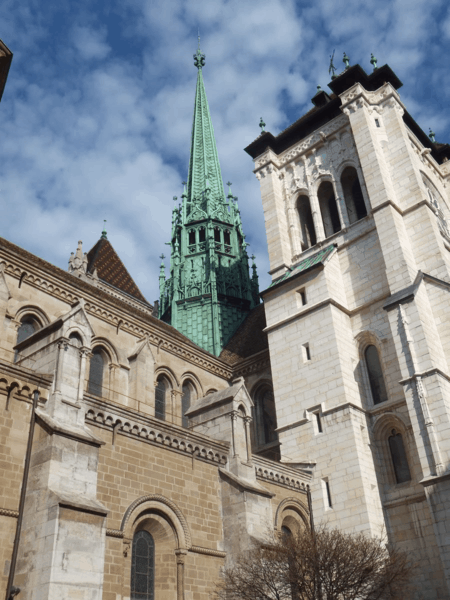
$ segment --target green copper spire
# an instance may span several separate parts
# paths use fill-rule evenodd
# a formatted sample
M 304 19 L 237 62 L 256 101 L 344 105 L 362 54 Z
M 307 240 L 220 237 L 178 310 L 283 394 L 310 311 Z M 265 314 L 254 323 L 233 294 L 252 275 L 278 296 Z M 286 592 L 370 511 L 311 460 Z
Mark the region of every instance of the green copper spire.
M 227 197 L 225 194 L 212 124 L 203 81 L 202 70 L 205 64 L 205 55 L 200 51 L 200 39 L 194 62 L 198 70 L 193 122 L 188 178 L 181 195 L 181 204 L 172 209 L 170 276 L 166 279 L 164 265 L 160 268 L 160 291 L 159 316 L 204 349 L 218 355 L 251 309 L 259 302 L 258 278 L 255 265 L 251 266 L 254 274 L 250 277 L 246 242 L 236 197 L 232 194 L 230 181 Z
M 205 55 L 201 53 L 199 37 L 198 49 L 194 57 L 194 63 L 198 70 L 193 122 L 192 128 L 190 160 L 187 187 L 189 201 L 200 200 L 205 191 L 209 189 L 212 198 L 219 198 L 224 196 L 224 191 L 219 161 L 211 118 L 202 75 L 202 68 L 205 64 Z

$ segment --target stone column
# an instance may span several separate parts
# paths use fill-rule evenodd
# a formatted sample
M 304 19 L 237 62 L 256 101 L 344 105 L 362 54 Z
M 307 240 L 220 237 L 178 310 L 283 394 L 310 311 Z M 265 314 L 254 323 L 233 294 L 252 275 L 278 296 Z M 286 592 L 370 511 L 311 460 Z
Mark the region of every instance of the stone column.
M 64 353 L 66 350 L 68 344 L 67 340 L 62 340 L 57 343 L 58 349 L 57 364 L 55 378 L 55 393 L 61 393 L 61 387 L 63 371 L 64 359 Z
M 322 242 L 325 238 L 325 232 L 323 224 L 322 219 L 318 197 L 315 191 L 311 190 L 309 198 L 310 202 L 312 216 L 315 230 L 316 234 L 316 238 L 317 242 Z
M 83 399 L 85 382 L 86 366 L 86 361 L 87 357 L 90 352 L 88 348 L 81 348 L 80 351 L 80 365 L 79 380 L 78 395 L 77 400 L 78 398 L 78 403 L 81 403 Z
M 333 182 L 335 189 L 336 204 L 341 222 L 343 228 L 348 228 L 350 224 L 344 195 L 340 180 L 334 177 Z
M 188 552 L 184 549 L 176 549 L 175 552 L 177 564 L 177 600 L 185 600 L 184 587 L 184 574 L 185 558 Z
M 231 414 L 231 430 L 232 436 L 231 442 L 232 456 L 235 457 L 236 455 L 236 442 L 235 438 L 236 432 L 236 423 L 238 416 L 238 415 L 237 411 L 232 411 Z
M 252 417 L 248 416 L 244 418 L 245 426 L 245 433 L 247 452 L 247 462 L 248 464 L 252 464 L 252 455 L 251 444 L 250 429 L 250 425 L 252 421 Z

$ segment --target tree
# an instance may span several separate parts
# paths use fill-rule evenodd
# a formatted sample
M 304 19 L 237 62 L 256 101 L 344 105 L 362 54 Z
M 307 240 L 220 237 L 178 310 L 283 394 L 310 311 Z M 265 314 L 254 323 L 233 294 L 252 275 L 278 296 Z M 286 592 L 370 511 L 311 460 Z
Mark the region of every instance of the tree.
M 277 539 L 255 545 L 254 549 L 240 559 L 235 565 L 224 570 L 222 579 L 217 588 L 217 599 L 230 600 L 393 600 L 411 597 L 412 590 L 410 580 L 413 568 L 407 554 L 395 548 L 387 547 L 382 538 L 370 538 L 364 534 L 348 534 L 336 529 L 329 529 L 324 526 L 313 532 L 306 529 L 293 536 L 288 530 Z

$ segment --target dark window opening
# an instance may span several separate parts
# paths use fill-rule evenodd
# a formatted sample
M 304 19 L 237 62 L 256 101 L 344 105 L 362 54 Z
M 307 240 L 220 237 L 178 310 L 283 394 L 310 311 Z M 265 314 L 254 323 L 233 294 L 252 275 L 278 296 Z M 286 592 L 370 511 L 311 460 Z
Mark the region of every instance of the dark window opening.
M 350 224 L 351 224 L 366 216 L 367 212 L 361 187 L 355 167 L 346 167 L 341 176 L 341 183 Z
M 303 195 L 297 199 L 297 209 L 300 221 L 301 241 L 302 250 L 305 250 L 316 244 L 316 236 L 309 199 L 307 196 Z
M 365 358 L 368 374 L 370 387 L 374 404 L 378 404 L 387 400 L 388 399 L 384 380 L 381 365 L 379 358 L 378 352 L 375 346 L 371 345 L 365 349 Z
M 257 436 L 258 445 L 263 445 L 278 440 L 278 436 L 276 432 L 277 425 L 275 404 L 273 391 L 270 387 L 266 386 L 257 391 L 255 398 L 255 404 Z
M 220 228 L 216 227 L 214 230 L 214 241 L 220 243 L 221 241 L 221 233 Z
M 380 124 L 379 119 L 375 119 L 375 123 L 377 128 L 380 128 Z
M 166 393 L 168 386 L 163 378 L 158 380 L 155 390 L 155 417 L 162 420 L 165 420 L 166 398 Z
M 133 536 L 132 553 L 131 580 L 131 600 L 154 600 L 155 574 L 155 545 L 153 537 L 146 531 L 140 531 Z
M 301 302 L 302 300 L 302 305 L 306 305 L 307 303 L 306 295 L 306 291 L 305 290 L 301 290 L 300 292 Z
M 226 245 L 230 245 L 231 243 L 230 235 L 230 231 L 229 230 L 225 230 L 224 233 L 224 244 Z
M 103 381 L 104 359 L 101 350 L 94 350 L 91 357 L 90 363 L 90 367 L 88 385 L 88 392 L 95 395 L 100 396 L 102 395 Z
M 199 242 L 205 242 L 206 240 L 206 231 L 204 227 L 201 227 L 199 230 Z
M 195 231 L 191 230 L 190 232 L 189 230 L 189 245 L 194 245 L 196 243 L 195 236 Z
M 315 413 L 316 421 L 317 425 L 318 433 L 322 433 L 323 431 L 321 419 L 320 413 L 316 412 L 318 413 Z
M 192 400 L 195 400 L 195 389 L 193 385 L 187 380 L 182 387 L 182 426 L 188 429 L 189 423 L 189 418 L 185 415 L 186 411 L 190 408 Z
M 328 181 L 321 182 L 318 192 L 318 197 L 322 218 L 326 238 L 341 230 L 341 225 L 332 183 Z
M 38 326 L 36 322 L 33 318 L 29 317 L 24 317 L 21 322 L 21 324 L 18 329 L 16 345 L 20 343 L 32 335 L 36 331 L 38 330 Z
M 398 484 L 410 481 L 411 480 L 411 476 L 406 454 L 404 445 L 402 435 L 393 428 L 391 435 L 388 439 L 390 452 L 395 474 L 396 480 Z
M 328 480 L 325 480 L 325 485 L 327 497 L 328 504 L 329 508 L 332 508 L 332 503 L 330 487 Z

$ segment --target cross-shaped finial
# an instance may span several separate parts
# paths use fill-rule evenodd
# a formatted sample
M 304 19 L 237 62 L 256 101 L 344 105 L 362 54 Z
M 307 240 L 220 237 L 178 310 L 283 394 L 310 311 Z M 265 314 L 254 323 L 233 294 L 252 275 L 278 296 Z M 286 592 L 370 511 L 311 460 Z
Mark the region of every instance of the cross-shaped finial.
M 231 182 L 227 182 L 226 184 L 227 186 L 231 186 L 233 184 Z
M 104 220 L 104 227 L 102 232 L 102 236 L 100 236 L 104 239 L 107 239 L 106 224 L 107 220 Z
M 165 255 L 163 253 L 158 257 L 162 260 L 166 259 L 165 258 Z
M 177 202 L 175 201 L 177 201 L 177 196 L 173 196 L 173 201 Z
M 182 184 L 183 186 L 188 184 L 187 183 L 186 181 L 182 181 Z
M 260 119 L 260 121 L 259 125 L 261 129 L 261 133 L 264 132 L 265 132 L 265 128 L 266 124 L 263 120 L 262 116 Z

